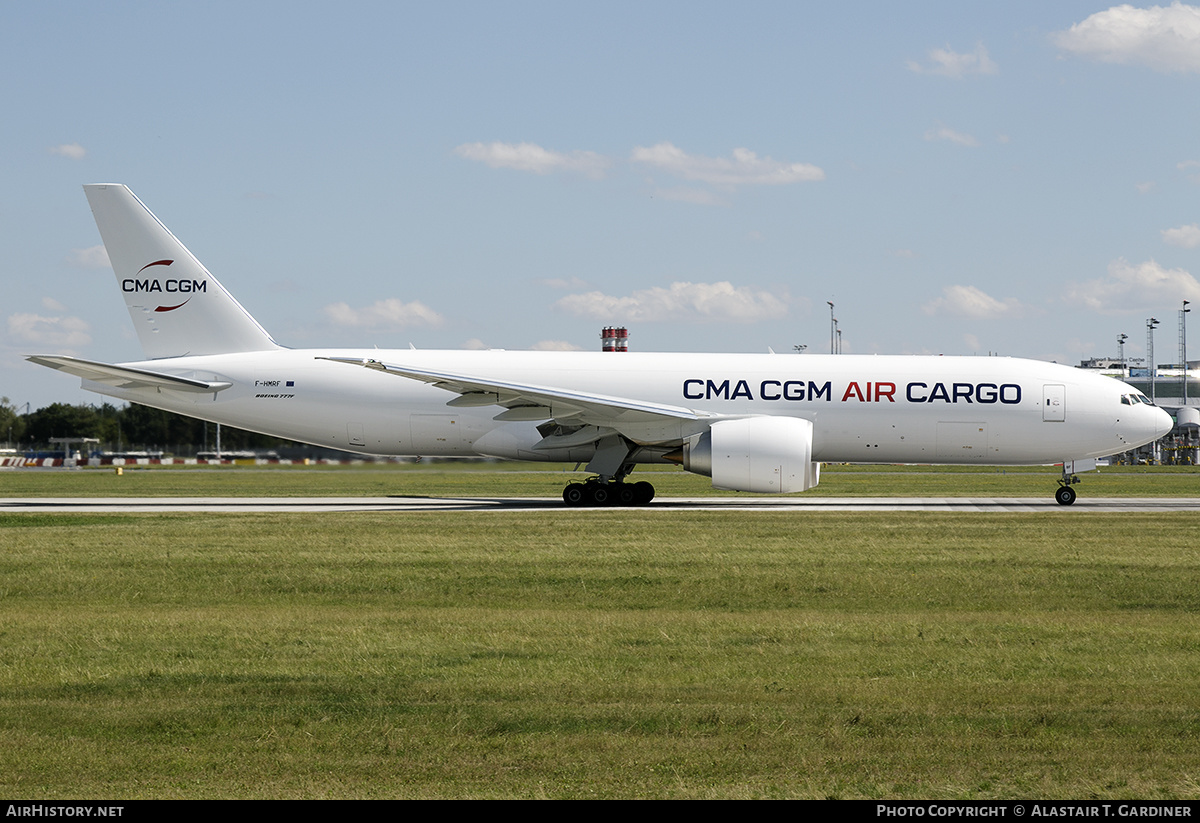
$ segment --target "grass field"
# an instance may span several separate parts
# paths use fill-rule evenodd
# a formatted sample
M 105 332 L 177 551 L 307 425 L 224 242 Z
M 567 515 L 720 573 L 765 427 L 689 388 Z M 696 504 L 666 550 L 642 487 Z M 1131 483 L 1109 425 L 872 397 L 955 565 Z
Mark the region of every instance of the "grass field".
M 265 515 L 0 515 L 0 794 L 31 799 L 170 797 L 546 797 L 1195 798 L 1200 789 L 1200 517 L 1190 514 L 785 514 L 554 511 L 508 513 Z M 345 494 L 384 494 L 374 474 L 148 471 L 147 484 L 235 478 L 242 494 L 282 493 L 293 476 L 325 477 Z M 419 472 L 422 482 L 485 490 L 527 477 L 557 489 L 561 478 L 526 474 L 437 480 L 442 467 Z M 847 484 L 868 476 L 872 495 L 911 494 L 912 474 L 847 472 Z M 61 471 L 81 483 L 132 479 Z M 1197 476 L 1162 472 L 1190 484 Z
M 52 470 L 19 470 L 0 472 L 0 497 L 241 496 L 381 496 L 556 497 L 569 480 L 586 478 L 588 473 L 572 471 L 574 465 L 445 461 L 414 464 L 388 464 L 349 466 L 279 467 L 216 466 L 210 467 L 126 467 L 121 477 L 108 469 Z M 968 467 L 825 465 L 817 488 L 801 494 L 812 497 L 863 497 L 903 495 L 917 497 L 1051 497 L 1061 470 L 1055 467 Z M 1086 497 L 1200 496 L 1200 467 L 1107 467 L 1081 475 L 1080 495 Z M 735 496 L 742 493 L 713 490 L 710 479 L 670 467 L 641 467 L 630 478 L 651 480 L 660 496 Z

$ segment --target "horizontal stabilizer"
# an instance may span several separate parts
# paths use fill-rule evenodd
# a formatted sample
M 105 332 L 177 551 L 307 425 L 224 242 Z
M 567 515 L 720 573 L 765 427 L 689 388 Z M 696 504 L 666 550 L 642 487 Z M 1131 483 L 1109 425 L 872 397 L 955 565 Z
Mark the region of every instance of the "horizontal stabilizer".
M 65 356 L 28 356 L 28 360 L 37 364 L 72 374 L 87 380 L 118 388 L 132 389 L 141 388 L 154 388 L 188 392 L 205 393 L 220 391 L 232 385 L 228 382 L 205 381 L 145 370 L 91 361 Z

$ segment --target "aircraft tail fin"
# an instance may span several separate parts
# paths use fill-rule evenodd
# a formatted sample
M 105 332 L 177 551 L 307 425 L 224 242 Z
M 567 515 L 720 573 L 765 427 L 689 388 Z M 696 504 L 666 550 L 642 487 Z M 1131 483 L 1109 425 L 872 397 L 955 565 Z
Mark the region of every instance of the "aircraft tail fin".
M 270 350 L 280 348 L 263 328 L 156 217 L 142 203 L 127 186 L 117 184 L 90 184 L 83 187 L 145 354 L 150 359 L 184 356 Z

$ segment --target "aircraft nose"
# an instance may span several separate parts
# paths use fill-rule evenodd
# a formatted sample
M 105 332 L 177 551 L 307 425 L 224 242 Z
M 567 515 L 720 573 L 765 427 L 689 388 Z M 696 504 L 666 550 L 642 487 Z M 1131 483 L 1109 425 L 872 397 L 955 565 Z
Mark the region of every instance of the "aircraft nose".
M 1174 422 L 1169 414 L 1161 408 L 1156 407 L 1152 410 L 1155 412 L 1154 424 L 1155 432 L 1155 439 L 1161 438 L 1169 433 L 1174 428 Z

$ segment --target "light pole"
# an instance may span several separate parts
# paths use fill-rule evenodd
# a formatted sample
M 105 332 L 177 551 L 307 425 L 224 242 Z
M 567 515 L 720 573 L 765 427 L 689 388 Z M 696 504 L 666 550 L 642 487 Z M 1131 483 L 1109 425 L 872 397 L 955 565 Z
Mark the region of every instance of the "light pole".
M 1156 318 L 1151 317 L 1147 321 L 1147 357 L 1150 374 L 1151 400 L 1156 403 L 1156 368 L 1154 354 L 1154 341 L 1153 332 L 1159 323 Z
M 1128 337 L 1123 333 L 1118 335 L 1117 340 L 1118 343 L 1119 359 L 1122 371 L 1122 379 L 1126 378 L 1126 365 L 1124 351 L 1124 345 Z
M 1188 374 L 1186 348 L 1186 314 L 1191 310 L 1187 308 L 1190 301 L 1183 299 L 1179 317 L 1180 356 L 1182 372 L 1182 406 L 1186 407 L 1188 402 L 1187 395 L 1187 384 Z
M 834 317 L 834 303 L 830 301 L 826 301 L 830 308 L 831 324 L 831 344 L 830 353 L 834 355 L 835 351 L 836 320 Z
M 807 344 L 797 344 L 792 347 L 798 354 L 802 354 L 808 348 Z

